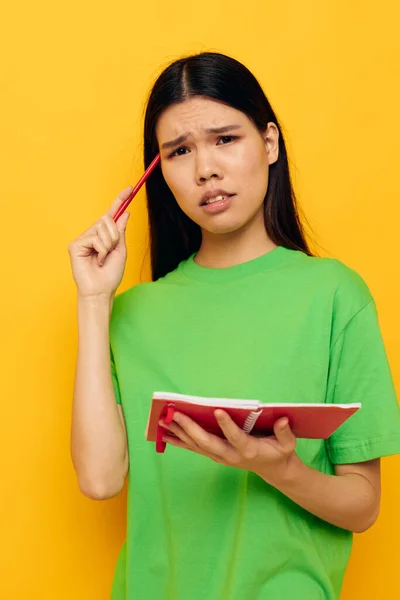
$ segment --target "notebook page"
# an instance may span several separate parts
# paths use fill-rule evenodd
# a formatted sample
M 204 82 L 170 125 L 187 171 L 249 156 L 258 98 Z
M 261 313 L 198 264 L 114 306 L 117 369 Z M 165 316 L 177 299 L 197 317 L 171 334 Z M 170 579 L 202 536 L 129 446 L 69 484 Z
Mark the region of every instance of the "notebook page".
M 196 396 L 167 392 L 153 392 L 153 398 L 156 399 L 174 402 L 185 402 L 200 405 L 208 406 L 242 408 L 252 410 L 259 408 L 260 404 L 258 400 L 252 400 L 221 398 L 215 398 Z

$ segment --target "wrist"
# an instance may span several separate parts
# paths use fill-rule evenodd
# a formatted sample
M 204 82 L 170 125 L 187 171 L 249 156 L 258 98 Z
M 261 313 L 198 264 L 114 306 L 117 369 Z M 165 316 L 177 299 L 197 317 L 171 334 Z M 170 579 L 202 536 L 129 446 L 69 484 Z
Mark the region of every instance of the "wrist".
M 107 308 L 110 315 L 111 313 L 114 299 L 115 295 L 115 292 L 111 293 L 106 292 L 106 293 L 93 294 L 87 295 L 82 295 L 78 293 L 78 307 L 89 310 L 101 309 L 105 307 Z
M 257 471 L 257 474 L 270 485 L 283 492 L 285 490 L 296 484 L 304 475 L 304 470 L 306 466 L 301 460 L 296 452 L 293 452 L 279 464 L 272 467 L 268 466 Z

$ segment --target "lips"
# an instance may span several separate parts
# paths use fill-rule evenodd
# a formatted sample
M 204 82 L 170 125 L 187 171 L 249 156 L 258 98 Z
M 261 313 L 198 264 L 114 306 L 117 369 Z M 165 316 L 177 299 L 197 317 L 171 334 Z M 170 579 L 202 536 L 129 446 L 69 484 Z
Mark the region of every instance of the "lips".
M 234 195 L 222 189 L 213 189 L 215 190 L 210 190 L 204 194 L 201 200 L 200 205 L 201 206 L 212 203 L 210 202 L 214 200 L 215 202 L 218 197 L 220 202 L 223 199 L 228 198 Z

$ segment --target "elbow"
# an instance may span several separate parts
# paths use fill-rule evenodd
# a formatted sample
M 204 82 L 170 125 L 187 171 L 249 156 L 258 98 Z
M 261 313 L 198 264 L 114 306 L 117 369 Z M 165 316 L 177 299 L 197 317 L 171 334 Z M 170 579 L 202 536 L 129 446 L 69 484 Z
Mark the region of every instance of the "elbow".
M 78 474 L 78 482 L 79 488 L 82 494 L 92 500 L 108 500 L 118 495 L 123 490 L 125 483 L 128 470 L 127 464 L 125 462 L 123 467 L 124 468 L 117 473 L 113 472 L 111 476 L 103 477 L 91 475 L 91 476 L 87 473 Z
M 380 507 L 378 506 L 364 515 L 364 518 L 359 520 L 355 527 L 351 528 L 353 532 L 359 534 L 364 533 L 372 527 L 376 522 L 378 518 L 380 510 Z
M 80 492 L 89 499 L 96 500 L 105 500 L 110 499 L 116 496 L 123 490 L 128 472 L 129 465 L 127 456 L 125 456 L 123 463 L 118 466 L 118 468 L 110 467 L 107 473 L 99 473 L 98 470 L 83 468 L 78 468 L 74 465 Z
M 125 481 L 118 484 L 108 485 L 102 485 L 98 483 L 93 483 L 78 481 L 80 491 L 83 495 L 92 500 L 99 501 L 110 499 L 116 496 L 123 490 Z

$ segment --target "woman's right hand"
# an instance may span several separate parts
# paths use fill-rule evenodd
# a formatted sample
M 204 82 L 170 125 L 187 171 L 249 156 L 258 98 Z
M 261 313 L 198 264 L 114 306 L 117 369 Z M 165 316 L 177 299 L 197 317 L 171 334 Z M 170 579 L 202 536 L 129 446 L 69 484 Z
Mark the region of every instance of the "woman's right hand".
M 78 289 L 78 296 L 86 297 L 112 296 L 121 282 L 125 268 L 127 253 L 126 249 L 125 234 L 129 213 L 124 212 L 115 224 L 113 217 L 120 206 L 129 196 L 132 191 L 132 185 L 121 191 L 107 212 L 102 216 L 85 232 L 69 244 L 68 249 L 74 279 Z

